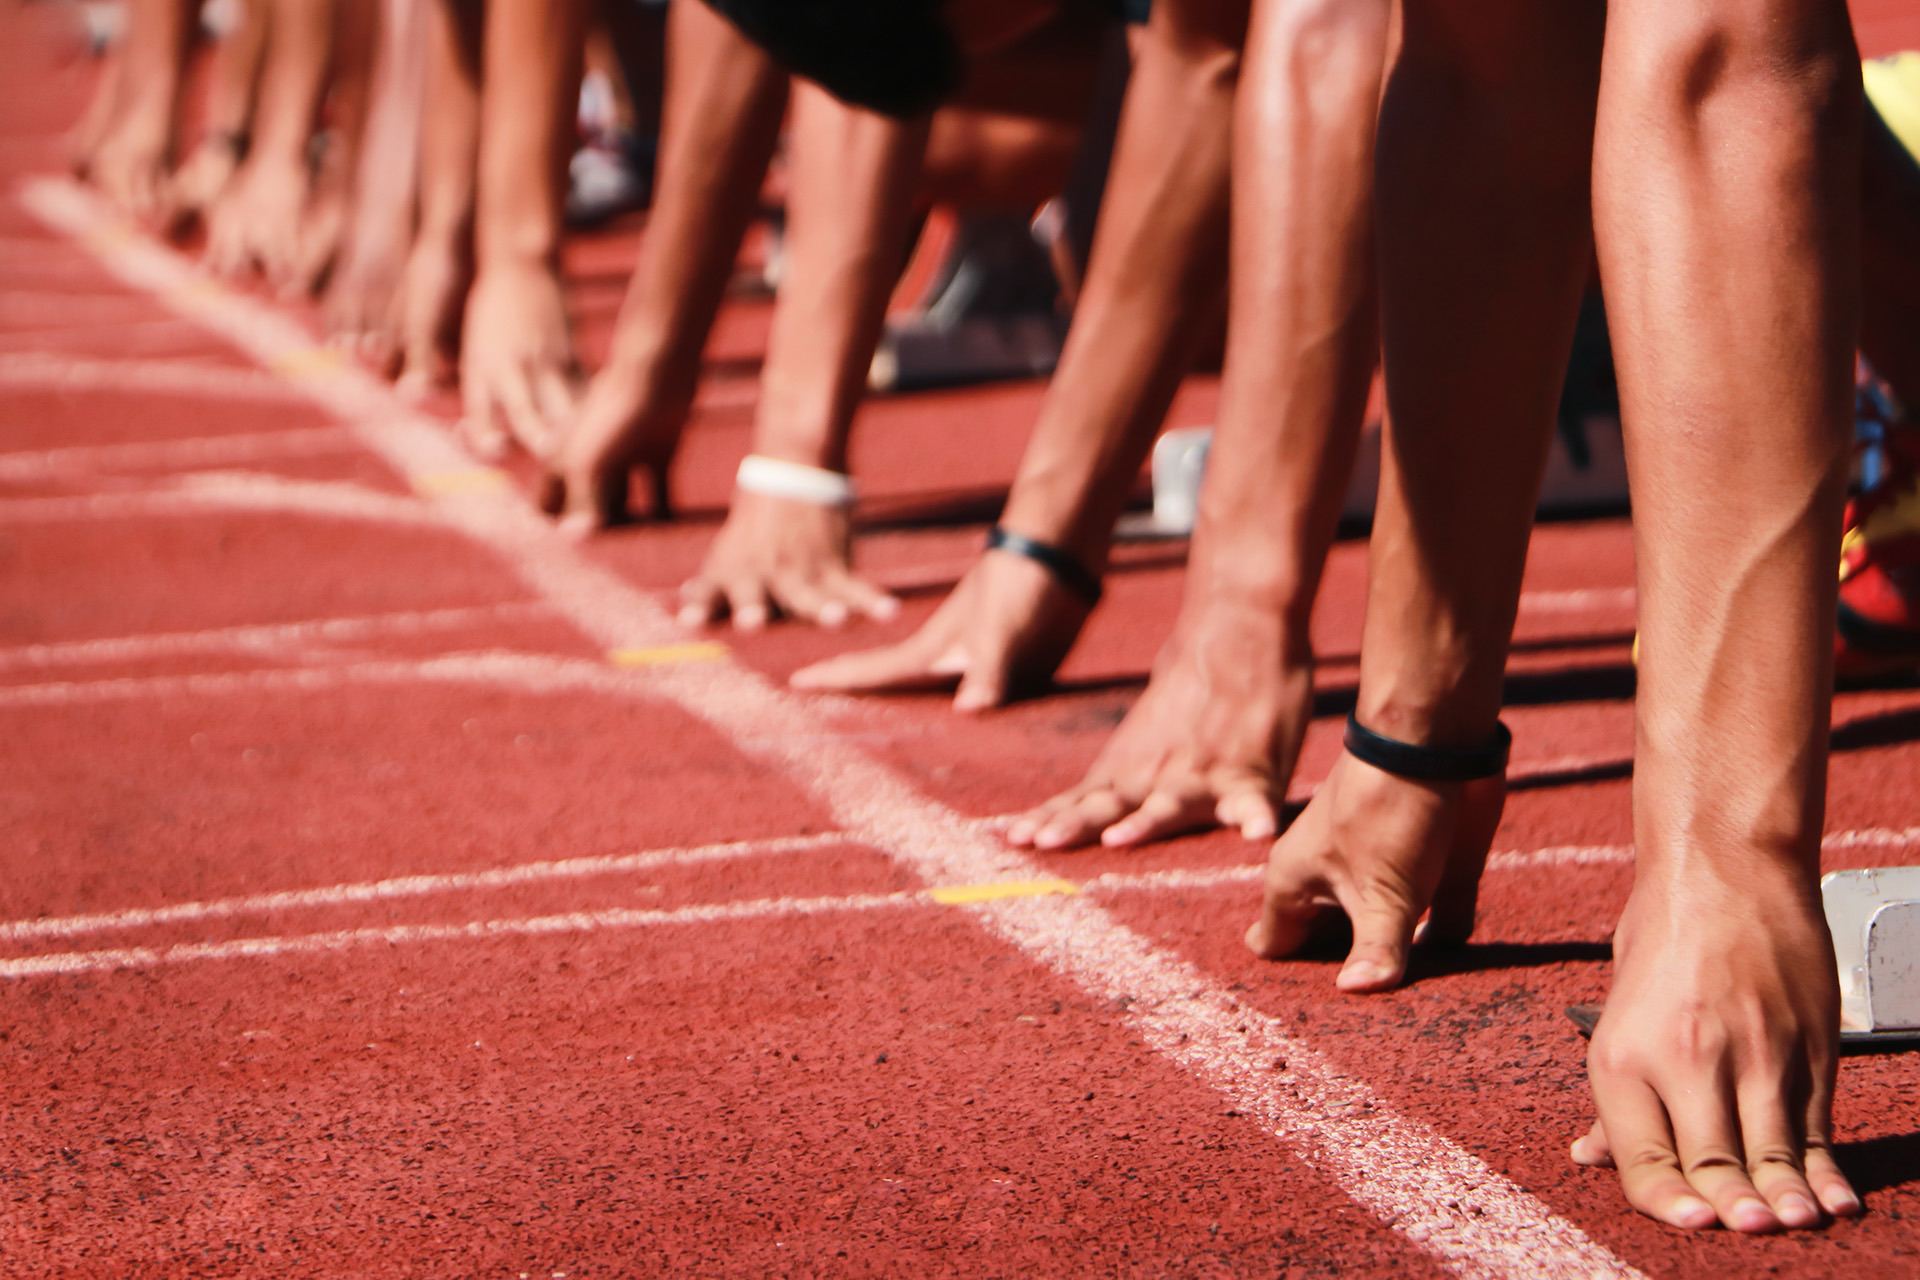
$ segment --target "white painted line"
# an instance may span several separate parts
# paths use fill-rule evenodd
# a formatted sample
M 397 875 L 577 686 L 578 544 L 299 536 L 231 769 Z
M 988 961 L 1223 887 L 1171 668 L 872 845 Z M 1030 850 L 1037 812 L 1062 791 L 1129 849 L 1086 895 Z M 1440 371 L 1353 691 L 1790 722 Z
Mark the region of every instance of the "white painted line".
M 1421 1122 L 1402 1116 L 1273 1018 L 1248 1008 L 1196 966 L 1157 949 L 1084 895 L 998 898 L 962 907 L 984 926 L 1098 997 L 1123 1003 L 1128 1021 L 1149 1045 L 1203 1079 L 1293 1148 L 1303 1160 L 1414 1245 L 1464 1277 L 1639 1276 L 1636 1270 L 1491 1167 Z M 1006 847 L 834 733 L 808 703 L 729 661 L 644 668 L 629 676 L 703 720 L 748 755 L 774 763 L 805 789 L 853 839 L 885 852 L 934 887 L 1045 878 L 1045 868 Z M 474 492 L 435 500 L 451 521 L 496 553 L 603 650 L 653 647 L 684 639 L 664 608 L 585 558 L 525 503 L 505 492 Z M 299 326 L 252 299 L 207 290 L 179 255 L 129 233 L 72 181 L 40 180 L 20 192 L 28 211 L 91 247 L 112 274 L 155 294 L 270 367 L 288 368 L 318 347 Z M 409 480 L 470 466 L 439 427 L 401 407 L 386 387 L 355 368 L 339 367 L 300 381 Z
M 90 392 L 101 391 L 183 395 L 196 398 L 274 403 L 308 403 L 307 399 L 285 381 L 257 368 L 222 365 L 200 360 L 120 359 L 32 352 L 0 353 L 0 388 Z
M 681 926 L 774 917 L 792 917 L 930 904 L 922 894 L 902 893 L 831 898 L 759 900 L 660 910 L 620 908 L 528 918 L 441 925 L 405 925 L 357 929 L 309 935 L 256 937 L 220 942 L 62 953 L 0 960 L 0 978 L 23 978 L 154 967 L 189 962 L 339 951 L 369 946 L 456 940 L 481 940 L 536 935 L 573 934 L 621 928 Z
M 206 336 L 204 330 L 187 321 L 171 317 L 113 321 L 109 327 L 113 337 L 111 342 L 104 339 L 100 330 L 89 324 L 27 329 L 0 329 L 0 352 L 41 352 L 50 346 L 63 347 L 81 339 L 123 350 L 132 345 L 151 345 L 153 340 L 180 341 L 197 349 L 203 348 Z
M 358 442 L 341 426 L 326 426 L 244 434 L 98 446 L 79 446 L 41 451 L 0 454 L 0 480 L 18 481 L 90 473 L 132 470 L 182 470 L 224 466 L 281 459 L 329 456 L 359 450 Z
M 331 665 L 148 677 L 126 677 L 0 687 L 0 708 L 87 705 L 117 701 L 332 691 L 346 686 L 439 683 L 491 685 L 533 694 L 591 693 L 658 700 L 648 676 L 658 668 L 614 669 L 595 661 L 496 650 L 442 655 L 430 658 L 354 662 Z
M 240 472 L 200 472 L 183 477 L 168 487 L 68 496 L 0 499 L 0 525 L 208 514 L 217 511 L 246 511 L 412 525 L 440 523 L 433 510 L 415 499 L 386 493 L 353 483 L 291 480 L 266 473 Z
M 386 637 L 412 637 L 496 625 L 549 615 L 539 602 L 513 602 L 494 605 L 309 620 L 296 622 L 31 645 L 0 650 L 0 671 L 145 660 L 162 657 L 212 653 L 292 654 L 320 646 L 347 644 Z
M 504 888 L 517 885 L 552 882 L 808 851 L 851 844 L 843 834 L 826 833 L 651 850 L 639 853 L 536 862 L 472 872 L 425 874 L 299 890 L 291 890 L 92 914 L 21 920 L 0 924 L 0 942 L 43 937 L 70 937 L 92 932 L 130 929 L 310 908 L 329 908 L 360 903 Z

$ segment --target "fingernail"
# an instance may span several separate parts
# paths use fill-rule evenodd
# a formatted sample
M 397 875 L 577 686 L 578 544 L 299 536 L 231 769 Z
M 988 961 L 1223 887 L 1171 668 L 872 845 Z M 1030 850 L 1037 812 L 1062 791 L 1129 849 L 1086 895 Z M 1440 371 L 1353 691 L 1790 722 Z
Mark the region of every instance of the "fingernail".
M 1776 1211 L 1780 1221 L 1790 1226 L 1810 1226 L 1819 1221 L 1819 1211 L 1807 1198 L 1796 1193 L 1790 1193 L 1782 1197 Z
M 756 631 L 765 626 L 767 618 L 766 611 L 759 607 L 749 607 L 739 611 L 734 618 L 736 630 L 747 631 Z
M 696 605 L 689 605 L 682 608 L 677 617 L 677 621 L 680 626 L 690 628 L 697 628 L 703 625 L 706 619 L 704 610 Z
M 836 628 L 844 625 L 848 618 L 848 610 L 844 604 L 837 602 L 830 602 L 821 608 L 818 618 L 819 624 L 825 627 Z
M 588 512 L 573 512 L 562 517 L 557 526 L 559 534 L 571 540 L 584 541 L 597 531 L 598 523 L 593 514 Z
M 1251 840 L 1265 840 L 1275 838 L 1277 833 L 1274 823 L 1268 818 L 1262 817 L 1250 821 L 1242 826 L 1241 833 L 1244 839 Z
M 1136 825 L 1130 822 L 1123 821 L 1107 828 L 1101 834 L 1101 845 L 1110 848 L 1121 847 L 1131 843 L 1138 838 Z
M 874 603 L 870 610 L 870 616 L 876 620 L 881 621 L 893 620 L 900 613 L 901 605 L 896 598 L 890 596 L 882 598 Z
M 1766 1231 L 1780 1223 L 1770 1207 L 1760 1200 L 1752 1198 L 1743 1198 L 1736 1201 L 1729 1211 L 1729 1226 L 1744 1232 Z
M 1371 989 L 1389 982 L 1391 976 L 1383 966 L 1371 961 L 1358 961 L 1346 965 L 1337 976 L 1336 984 L 1339 989 L 1350 991 Z
M 1687 1197 L 1675 1202 L 1670 1211 L 1670 1221 L 1673 1225 L 1688 1229 L 1703 1229 L 1712 1225 L 1719 1219 L 1709 1204 L 1702 1199 Z
M 1005 833 L 1005 838 L 1011 845 L 1022 846 L 1029 844 L 1034 836 L 1032 824 L 1023 822 L 1016 822 L 1008 827 Z
M 1850 1191 L 1831 1192 L 1826 1198 L 1829 1212 L 1837 1216 L 1852 1216 L 1861 1210 L 1861 1201 Z

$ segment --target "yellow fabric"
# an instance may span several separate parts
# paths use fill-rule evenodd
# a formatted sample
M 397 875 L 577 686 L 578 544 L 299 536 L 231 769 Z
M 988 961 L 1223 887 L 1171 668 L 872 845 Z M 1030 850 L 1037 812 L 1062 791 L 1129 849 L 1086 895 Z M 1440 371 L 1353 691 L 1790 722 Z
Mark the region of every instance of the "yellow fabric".
M 1911 155 L 1920 161 L 1920 52 L 1907 51 L 1863 62 L 1863 79 L 1868 97 L 1876 111 Z

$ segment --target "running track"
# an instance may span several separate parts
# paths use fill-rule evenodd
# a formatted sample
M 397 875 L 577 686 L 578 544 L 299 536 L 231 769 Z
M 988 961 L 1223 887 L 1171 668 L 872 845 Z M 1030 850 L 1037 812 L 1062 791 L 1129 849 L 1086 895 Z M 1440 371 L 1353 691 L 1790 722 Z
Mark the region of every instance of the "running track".
M 52 172 L 90 69 L 57 63 L 54 15 L 8 6 L 0 63 L 0 675 L 6 877 L 0 883 L 0 1091 L 0 1268 L 9 1276 L 867 1274 L 1363 1275 L 1899 1275 L 1920 1273 L 1920 1097 L 1910 1057 L 1847 1059 L 1838 1103 L 1843 1157 L 1871 1212 L 1820 1234 L 1763 1240 L 1674 1235 L 1624 1211 L 1612 1176 L 1573 1168 L 1563 1152 L 1587 1120 L 1581 1044 L 1560 1009 L 1604 994 L 1607 929 L 1628 888 L 1631 566 L 1624 522 L 1550 525 L 1536 536 L 1510 689 L 1517 775 L 1474 946 L 1421 958 L 1413 986 L 1386 998 L 1336 998 L 1328 962 L 1256 963 L 1240 948 L 1262 850 L 1219 834 L 1124 854 L 1012 855 L 990 822 L 1075 780 L 1139 688 L 1178 596 L 1179 570 L 1166 548 L 1130 551 L 1057 694 L 984 719 L 955 720 L 936 697 L 855 701 L 784 694 L 784 675 L 812 658 L 913 627 L 978 546 L 982 506 L 1006 485 L 1040 390 L 1024 386 L 877 402 L 864 413 L 855 461 L 869 492 L 862 563 L 909 596 L 902 620 L 839 637 L 783 627 L 747 640 L 683 635 L 667 621 L 672 590 L 710 538 L 746 435 L 767 307 L 730 305 L 677 481 L 691 520 L 571 547 L 530 512 L 519 476 L 475 465 L 436 420 L 315 348 L 305 319 L 202 280 L 178 257 L 127 233 Z M 1839 699 L 1827 860 L 1836 867 L 1920 858 L 1920 692 L 1896 690 Z M 1331 761 L 1358 634 L 1365 546 L 1337 548 L 1318 623 L 1326 689 L 1295 790 L 1304 796 Z M 636 239 L 628 230 L 577 244 L 568 265 L 589 353 L 601 346 Z M 1864 45 L 1920 44 L 1920 21 L 1862 5 Z M 1207 422 L 1213 388 L 1196 380 L 1175 417 Z

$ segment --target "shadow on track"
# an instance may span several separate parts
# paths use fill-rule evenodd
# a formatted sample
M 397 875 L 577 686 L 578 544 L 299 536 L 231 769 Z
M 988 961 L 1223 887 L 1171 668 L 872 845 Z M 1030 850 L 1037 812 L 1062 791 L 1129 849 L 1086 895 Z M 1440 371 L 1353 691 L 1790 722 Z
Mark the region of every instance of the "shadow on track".
M 1867 1194 L 1920 1181 L 1920 1131 L 1859 1141 L 1836 1143 L 1834 1155 L 1857 1192 Z

